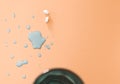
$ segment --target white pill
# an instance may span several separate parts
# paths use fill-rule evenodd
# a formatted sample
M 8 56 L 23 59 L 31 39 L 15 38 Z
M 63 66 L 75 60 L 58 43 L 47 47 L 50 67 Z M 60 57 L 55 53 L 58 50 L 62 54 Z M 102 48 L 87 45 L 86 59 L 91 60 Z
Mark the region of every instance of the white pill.
M 49 16 L 45 17 L 45 22 L 48 23 L 49 21 L 49 17 L 47 17 Z
M 42 72 L 45 73 L 49 72 L 49 69 L 47 69 Z
M 49 13 L 49 11 L 47 10 L 43 10 L 43 13 L 46 15 L 50 14 Z

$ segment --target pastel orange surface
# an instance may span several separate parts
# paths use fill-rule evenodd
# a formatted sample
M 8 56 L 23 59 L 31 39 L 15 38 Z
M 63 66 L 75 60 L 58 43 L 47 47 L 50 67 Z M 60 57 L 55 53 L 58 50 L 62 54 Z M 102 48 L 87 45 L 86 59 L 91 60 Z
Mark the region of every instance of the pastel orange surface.
M 120 84 L 120 10 L 119 12 L 120 6 L 120 0 L 0 0 L 0 83 L 5 84 L 32 84 L 36 77 L 42 73 L 46 69 L 61 67 L 62 68 L 66 68 L 71 70 L 78 74 L 83 80 L 87 84 Z M 46 42 L 43 46 L 41 49 L 34 50 L 31 44 L 27 38 L 28 37 L 28 33 L 32 31 L 36 31 L 37 30 L 41 31 L 43 37 L 48 38 Z M 15 64 L 17 60 L 21 59 L 28 59 L 29 64 L 22 67 L 18 69 Z M 42 11 L 47 8 L 50 12 L 50 21 L 47 25 L 44 21 L 45 16 Z M 44 45 L 49 43 L 54 41 L 54 45 L 51 48 L 51 50 L 47 50 Z M 31 30 L 28 30 L 24 27 L 28 24 L 32 25 L 31 26 Z M 42 57 L 38 59 L 37 55 L 40 51 L 42 53 Z M 14 20 L 11 16 L 15 11 L 16 17 Z M 9 59 L 11 54 L 15 55 L 15 59 Z M 28 49 L 24 48 L 24 43 L 28 43 Z M 11 32 L 9 34 L 6 32 L 8 28 L 11 28 Z M 26 79 L 21 78 L 23 74 L 27 75 Z M 5 42 L 8 42 L 8 47 L 5 47 Z M 15 46 L 13 43 L 16 39 L 17 43 Z M 19 30 L 17 27 L 19 24 L 21 27 Z M 32 19 L 33 14 L 35 17 L 35 19 Z M 10 73 L 10 76 L 7 76 L 7 73 Z

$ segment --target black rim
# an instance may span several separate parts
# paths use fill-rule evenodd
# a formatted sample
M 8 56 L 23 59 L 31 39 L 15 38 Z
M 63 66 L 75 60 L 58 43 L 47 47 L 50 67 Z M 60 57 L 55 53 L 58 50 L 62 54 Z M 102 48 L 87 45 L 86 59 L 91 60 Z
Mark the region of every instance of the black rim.
M 38 76 L 34 82 L 34 84 L 84 84 L 81 78 L 76 75 L 76 74 L 71 71 L 64 69 L 51 69 L 50 71 L 39 76 Z

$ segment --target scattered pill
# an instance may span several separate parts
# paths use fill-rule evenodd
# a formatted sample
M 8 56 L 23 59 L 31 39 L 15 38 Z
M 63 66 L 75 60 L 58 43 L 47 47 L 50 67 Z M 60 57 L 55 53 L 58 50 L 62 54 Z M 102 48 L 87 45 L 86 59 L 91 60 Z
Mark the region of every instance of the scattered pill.
M 22 61 L 18 61 L 16 64 L 17 67 L 21 67 L 23 65 Z
M 49 21 L 49 17 L 47 17 L 49 16 L 45 17 L 45 22 L 48 23 Z
M 43 13 L 46 15 L 50 14 L 49 13 L 49 11 L 47 10 L 43 10 Z
M 17 67 L 20 67 L 26 64 L 28 64 L 28 61 L 26 60 L 19 60 L 21 61 L 17 61 L 16 64 Z
M 24 48 L 28 48 L 28 44 L 25 43 L 24 46 Z
M 32 43 L 32 47 L 35 49 L 37 49 L 41 48 L 45 41 L 46 41 L 45 38 L 44 39 L 39 31 L 35 31 L 30 33 L 29 32 L 28 38 L 31 42 Z
M 40 53 L 38 53 L 38 57 L 41 57 L 43 55 Z
M 23 60 L 23 64 L 28 64 L 28 61 L 27 60 Z
M 10 58 L 13 59 L 14 59 L 15 56 L 14 55 L 10 55 Z
M 22 75 L 22 78 L 25 79 L 26 79 L 26 74 Z
M 31 26 L 30 25 L 26 25 L 26 29 L 29 30 L 30 30 Z
M 47 45 L 44 46 L 49 50 L 51 49 L 50 45 L 47 44 Z

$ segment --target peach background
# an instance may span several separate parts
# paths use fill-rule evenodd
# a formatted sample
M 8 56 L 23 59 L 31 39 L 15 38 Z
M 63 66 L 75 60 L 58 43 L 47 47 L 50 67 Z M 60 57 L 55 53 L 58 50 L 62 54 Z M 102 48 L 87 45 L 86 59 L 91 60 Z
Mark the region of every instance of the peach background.
M 36 77 L 42 73 L 45 69 L 58 67 L 65 68 L 69 69 L 75 72 L 84 80 L 85 84 L 120 84 L 120 10 L 119 12 L 120 6 L 120 0 L 33 0 L 0 0 L 0 56 L 0 83 L 6 84 L 10 83 L 11 84 L 32 84 Z M 52 42 L 55 44 L 51 47 L 51 50 L 47 50 L 44 46 L 40 50 L 36 50 L 32 49 L 31 43 L 27 39 L 28 32 L 37 30 L 41 31 L 44 37 L 49 36 L 45 44 Z M 28 59 L 29 64 L 18 69 L 15 65 L 16 61 L 21 59 Z M 44 23 L 44 19 L 45 15 L 42 12 L 43 9 L 48 9 L 50 12 L 51 21 L 47 24 Z M 32 26 L 30 31 L 25 28 L 28 23 Z M 14 11 L 16 14 L 16 18 L 14 19 L 10 16 Z M 40 58 L 37 57 L 38 52 L 42 52 L 42 57 Z M 29 46 L 26 50 L 24 47 L 24 43 L 28 43 Z M 26 73 L 27 77 L 25 80 L 20 77 Z M 9 56 L 12 54 L 15 55 L 15 58 L 11 60 Z M 10 27 L 12 32 L 8 34 L 6 31 Z M 17 29 L 17 25 L 21 25 L 21 30 Z M 15 45 L 12 43 L 16 38 L 17 44 Z M 6 47 L 4 42 L 8 42 L 8 47 Z M 35 19 L 32 19 L 32 15 L 35 15 Z M 10 73 L 10 76 L 7 76 L 7 73 Z M 7 19 L 7 21 L 4 20 Z

